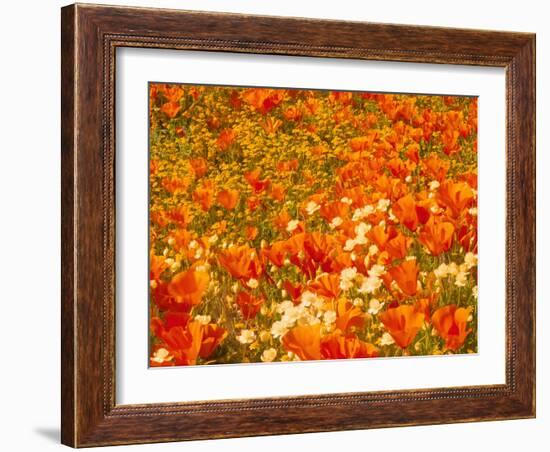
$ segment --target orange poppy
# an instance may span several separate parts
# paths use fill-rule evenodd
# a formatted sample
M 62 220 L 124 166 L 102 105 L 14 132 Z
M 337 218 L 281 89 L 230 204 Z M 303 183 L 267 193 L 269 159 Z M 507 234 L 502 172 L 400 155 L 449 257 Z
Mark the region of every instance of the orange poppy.
M 353 261 L 352 257 L 352 253 L 345 252 L 339 247 L 335 247 L 329 256 L 322 262 L 321 267 L 322 270 L 329 273 L 340 273 L 343 269 L 351 267 L 355 265 L 360 267 L 361 263 L 357 263 Z
M 400 305 L 400 306 L 388 309 L 388 310 L 378 315 L 378 317 L 384 325 L 394 340 L 400 347 L 404 349 L 408 347 L 414 339 L 424 323 L 424 315 L 421 313 L 415 310 L 414 306 L 408 305 Z
M 167 287 L 167 292 L 174 300 L 175 304 L 180 306 L 184 310 L 189 310 L 200 303 L 204 294 L 208 288 L 210 280 L 209 274 L 204 271 L 197 271 L 193 269 L 189 269 L 174 276 Z
M 414 162 L 410 161 L 405 162 L 399 158 L 394 158 L 389 160 L 386 164 L 386 166 L 390 171 L 393 176 L 401 179 L 405 179 L 417 165 Z
M 478 176 L 477 171 L 469 171 L 458 176 L 458 179 L 463 181 L 467 183 L 472 189 L 477 189 L 478 187 Z
M 345 335 L 339 330 L 337 330 L 321 339 L 321 353 L 322 359 L 342 359 L 365 358 L 369 358 L 378 356 L 378 348 L 371 344 L 360 340 L 356 335 Z
M 289 259 L 291 263 L 295 265 L 297 269 L 301 270 L 308 280 L 314 278 L 317 272 L 318 264 L 307 255 L 304 256 L 301 252 L 298 254 L 291 254 Z
M 214 186 L 212 181 L 206 181 L 194 191 L 193 196 L 193 200 L 201 205 L 201 209 L 205 212 L 209 210 L 213 203 L 214 197 Z
M 384 194 L 386 198 L 393 200 L 398 199 L 403 196 L 407 193 L 407 187 L 400 179 L 396 178 L 390 178 L 385 174 L 381 175 L 375 180 L 373 185 L 376 190 Z
M 325 273 L 314 281 L 309 284 L 309 289 L 318 294 L 327 298 L 337 298 L 341 291 L 340 284 L 340 278 L 338 274 L 329 274 Z
M 302 232 L 298 232 L 300 233 L 295 234 L 285 241 L 285 248 L 287 252 L 293 255 L 300 253 L 301 255 L 305 250 L 304 246 L 306 234 Z
M 337 193 L 340 198 L 346 197 L 352 201 L 351 205 L 353 208 L 362 207 L 369 203 L 370 199 L 363 186 L 362 185 L 350 188 L 346 188 L 337 183 L 335 188 Z
M 162 187 L 167 191 L 172 194 L 183 192 L 189 187 L 191 181 L 187 178 L 171 177 L 164 177 L 161 181 Z
M 151 292 L 151 298 L 153 302 L 157 305 L 159 309 L 164 310 L 172 310 L 180 312 L 183 311 L 190 311 L 189 306 L 185 305 L 178 305 L 175 301 L 174 297 L 169 294 L 167 290 L 168 284 L 162 281 L 157 281 L 157 284 L 153 288 Z
M 247 208 L 252 212 L 254 212 L 260 205 L 261 204 L 261 200 L 258 198 L 254 196 L 250 196 L 246 201 Z
M 153 317 L 151 320 L 151 333 L 155 336 L 162 341 L 164 337 L 172 328 L 179 327 L 186 329 L 191 317 L 187 312 L 173 312 L 169 311 L 164 314 L 164 319 L 160 319 L 159 317 Z M 151 364 L 155 365 L 153 362 Z
M 441 134 L 441 140 L 444 146 L 443 150 L 445 154 L 450 155 L 460 151 L 460 145 L 458 141 L 459 135 L 459 131 L 451 126 L 444 128 Z
M 206 325 L 202 325 L 202 339 L 200 348 L 199 352 L 199 356 L 204 359 L 208 358 L 222 341 L 227 337 L 227 330 L 215 324 L 210 323 Z
M 238 293 L 236 298 L 236 302 L 240 309 L 244 319 L 249 320 L 255 318 L 265 300 L 261 297 L 256 297 L 249 293 L 244 291 Z
M 433 292 L 429 297 L 425 298 L 421 298 L 416 301 L 414 305 L 415 310 L 423 314 L 426 322 L 430 321 L 432 309 L 437 298 L 437 293 Z
M 452 245 L 454 232 L 455 229 L 452 223 L 440 221 L 436 221 L 434 217 L 431 217 L 421 230 L 419 236 L 419 241 L 428 248 L 429 252 L 434 256 L 437 256 L 444 252 L 448 251 Z
M 286 192 L 286 190 L 283 184 L 278 183 L 271 185 L 270 193 L 271 197 L 275 200 L 280 202 L 284 201 Z
M 255 193 L 260 193 L 266 189 L 270 184 L 270 180 L 268 179 L 260 180 L 260 173 L 261 173 L 260 169 L 256 169 L 244 174 L 245 178 L 252 188 Z
M 200 87 L 192 86 L 188 88 L 188 94 L 191 95 L 194 100 L 198 100 L 202 91 L 204 91 L 204 87 Z
M 278 241 L 273 243 L 271 247 L 262 250 L 262 254 L 269 259 L 272 263 L 278 267 L 281 267 L 284 263 L 285 258 L 287 253 L 287 241 Z
M 150 172 L 151 176 L 157 175 L 156 174 L 159 168 L 159 159 L 150 159 L 150 165 L 149 163 Z
M 160 91 L 161 91 L 160 86 L 161 85 L 157 85 L 151 84 L 150 87 L 150 98 L 152 103 L 156 101 Z
M 264 115 L 281 103 L 284 98 L 284 90 L 276 89 L 252 88 L 244 91 L 242 95 L 243 100 L 253 107 L 257 111 Z
M 192 256 L 195 252 L 188 246 L 192 239 L 192 235 L 188 230 L 184 229 L 175 229 L 170 235 L 170 239 L 174 240 L 174 248 L 180 252 L 183 252 L 189 256 Z
M 302 108 L 295 106 L 291 106 L 289 107 L 283 111 L 283 115 L 286 120 L 288 121 L 292 121 L 299 122 L 303 117 L 304 112 Z
M 180 227 L 183 228 L 190 224 L 193 219 L 193 215 L 189 209 L 186 205 L 180 205 L 180 206 L 167 212 L 166 216 L 170 221 L 170 222 L 175 224 Z
M 406 236 L 393 227 L 390 227 L 388 240 L 383 248 L 394 259 L 403 259 L 407 254 L 408 250 L 414 240 L 410 237 Z
M 385 227 L 381 225 L 378 225 L 371 228 L 368 234 L 369 239 L 375 243 L 380 249 L 384 249 L 390 235 L 389 232 L 387 232 Z
M 177 102 L 183 97 L 184 91 L 180 86 L 165 85 L 163 92 L 164 96 L 171 102 Z
M 408 195 L 401 197 L 397 202 L 392 205 L 392 210 L 394 214 L 405 227 L 412 231 L 415 231 L 420 223 L 422 224 L 426 223 L 430 215 L 428 210 L 417 204 L 412 195 L 408 193 Z
M 362 310 L 345 299 L 339 299 L 336 305 L 336 312 L 337 316 L 335 324 L 336 328 L 340 330 L 344 333 L 353 328 L 362 329 L 365 323 L 366 317 Z
M 339 124 L 345 121 L 350 121 L 353 117 L 353 113 L 350 107 L 346 105 L 346 107 L 340 109 L 336 111 L 335 112 L 332 116 L 332 118 L 336 124 Z
M 417 281 L 419 269 L 415 258 L 410 260 L 405 260 L 398 265 L 389 269 L 388 271 L 392 278 L 406 295 L 413 296 L 417 293 Z
M 259 232 L 257 227 L 253 226 L 247 226 L 245 229 L 245 235 L 247 239 L 248 240 L 252 241 L 253 240 L 256 238 Z
M 234 277 L 238 279 L 247 280 L 253 278 L 257 278 L 263 273 L 263 267 L 254 248 L 250 248 L 247 244 L 240 246 L 233 246 L 219 253 L 218 258 L 219 263 Z
M 315 97 L 311 96 L 305 100 L 305 106 L 309 111 L 311 114 L 315 114 L 315 113 L 318 109 L 320 105 L 320 102 Z
M 464 182 L 455 182 L 448 180 L 441 184 L 438 191 L 438 200 L 448 208 L 454 218 L 458 218 L 467 208 L 471 207 L 474 198 L 474 194 L 468 184 Z
M 240 195 L 239 190 L 227 189 L 219 192 L 217 196 L 218 203 L 228 210 L 233 210 L 236 206 L 239 200 Z
M 234 89 L 231 93 L 229 98 L 229 102 L 232 107 L 236 110 L 240 110 L 242 106 L 242 101 L 239 94 L 240 90 Z
M 408 159 L 417 164 L 420 162 L 420 158 L 419 153 L 420 149 L 418 144 L 414 143 L 410 145 L 406 148 L 405 154 Z
M 422 164 L 423 169 L 425 174 L 437 181 L 442 182 L 445 178 L 450 167 L 450 162 L 446 160 L 443 160 L 437 156 L 437 154 L 433 153 L 427 158 L 423 159 Z
M 305 125 L 305 128 L 308 132 L 312 133 L 316 133 L 318 129 L 318 126 L 313 123 L 309 123 Z
M 403 120 L 409 122 L 415 111 L 415 100 L 413 99 L 402 100 L 400 101 L 394 99 L 393 95 L 386 95 L 381 102 L 380 105 L 382 109 L 386 114 L 390 118 L 394 121 Z
M 288 281 L 284 281 L 283 283 L 283 287 L 291 298 L 293 303 L 295 304 L 299 304 L 304 289 L 302 285 L 300 283 L 294 284 L 292 282 Z
M 320 208 L 319 213 L 327 222 L 331 222 L 334 218 L 338 217 L 342 219 L 346 218 L 348 214 L 349 209 L 349 205 L 340 201 L 335 201 L 325 204 Z
M 282 344 L 286 351 L 292 352 L 298 356 L 302 360 L 318 360 L 321 358 L 320 345 L 320 324 L 315 324 L 313 325 L 300 325 L 293 328 L 282 337 Z
M 160 110 L 164 113 L 170 118 L 172 119 L 177 115 L 180 110 L 181 106 L 180 106 L 179 102 L 168 102 L 164 104 L 163 104 Z
M 467 225 L 463 225 L 457 229 L 457 239 L 465 251 L 477 252 L 477 226 L 470 227 Z
M 372 148 L 373 143 L 376 138 L 378 133 L 371 133 L 366 136 L 356 137 L 351 139 L 349 143 L 352 150 L 356 152 L 363 151 Z
M 206 160 L 203 158 L 195 158 L 197 159 L 193 159 L 189 160 L 189 163 L 196 177 L 199 178 L 203 177 L 206 174 L 208 167 Z
M 222 151 L 226 151 L 236 139 L 236 132 L 232 129 L 225 129 L 220 132 L 220 133 L 216 141 L 216 143 L 220 149 Z
M 391 259 L 389 254 L 387 251 L 383 251 L 379 253 L 377 259 L 376 257 L 376 262 L 377 264 L 385 266 L 391 262 Z
M 213 116 L 209 118 L 208 118 L 206 122 L 209 129 L 212 130 L 216 130 L 220 127 L 221 123 L 220 119 L 218 117 L 214 116 Z
M 186 327 L 178 326 L 171 328 L 163 334 L 161 338 L 174 359 L 176 365 L 194 365 L 199 355 L 202 343 L 203 333 L 202 325 L 198 322 L 194 321 L 188 323 Z
M 283 172 L 296 171 L 298 168 L 299 163 L 297 159 L 294 159 L 290 160 L 277 163 L 276 167 L 278 172 Z
M 287 211 L 288 210 L 283 210 L 277 214 L 273 219 L 273 223 L 276 228 L 283 231 L 286 230 L 288 224 L 292 219 L 292 218 Z
M 156 256 L 151 250 L 150 257 L 150 280 L 159 280 L 161 274 L 170 266 L 166 262 L 164 256 Z
M 444 339 L 446 348 L 452 350 L 457 350 L 463 345 L 468 335 L 472 331 L 468 327 L 468 323 L 472 307 L 464 308 L 459 308 L 453 304 L 442 307 L 435 311 L 432 317 L 432 322 L 438 334 Z
M 349 105 L 352 103 L 353 97 L 353 93 L 349 92 L 339 91 L 332 91 L 329 96 L 329 100 L 334 103 L 339 103 L 343 105 Z
M 153 330 L 154 334 L 160 337 L 168 330 L 173 327 L 180 326 L 185 328 L 189 322 L 191 318 L 190 314 L 185 312 L 169 311 L 165 311 L 162 321 L 158 316 L 151 319 L 151 329 Z
M 336 239 L 332 236 L 318 232 L 305 234 L 304 239 L 303 248 L 312 259 L 317 262 L 322 262 L 331 252 L 337 244 Z

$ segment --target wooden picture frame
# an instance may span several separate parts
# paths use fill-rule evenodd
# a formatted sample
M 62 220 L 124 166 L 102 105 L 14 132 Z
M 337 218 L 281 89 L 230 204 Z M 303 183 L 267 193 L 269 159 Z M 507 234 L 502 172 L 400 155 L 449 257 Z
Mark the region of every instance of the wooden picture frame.
M 477 421 L 528 418 L 535 417 L 535 34 L 227 14 L 75 4 L 62 8 L 62 369 L 62 443 L 75 447 L 187 440 Z M 114 116 L 116 47 L 139 47 L 339 58 L 502 67 L 506 69 L 506 193 L 506 383 L 501 385 L 234 400 L 118 406 L 115 402 L 115 151 Z

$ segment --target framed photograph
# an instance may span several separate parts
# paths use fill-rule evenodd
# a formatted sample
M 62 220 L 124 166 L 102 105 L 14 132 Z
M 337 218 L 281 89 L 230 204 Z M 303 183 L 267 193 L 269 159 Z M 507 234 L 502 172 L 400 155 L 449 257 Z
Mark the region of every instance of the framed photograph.
M 62 8 L 62 443 L 78 447 L 523 418 L 535 417 L 535 38 L 534 34 L 75 4 Z

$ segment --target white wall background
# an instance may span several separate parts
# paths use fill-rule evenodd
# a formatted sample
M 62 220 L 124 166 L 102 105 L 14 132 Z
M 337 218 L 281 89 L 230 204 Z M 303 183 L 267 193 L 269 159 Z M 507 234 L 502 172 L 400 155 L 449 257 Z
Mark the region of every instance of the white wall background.
M 60 281 L 60 181 L 59 34 L 61 1 L 6 1 L 2 6 L 0 33 L 2 68 L 0 72 L 0 197 L 2 210 L 0 225 L 0 343 L 2 347 L 0 382 L 0 444 L 3 451 L 44 451 L 62 449 L 59 443 Z M 544 293 L 550 289 L 549 279 L 543 277 L 549 267 L 544 260 L 545 253 L 550 251 L 550 240 L 545 232 L 550 228 L 550 216 L 543 208 L 544 199 L 550 199 L 550 179 L 544 173 L 550 166 L 550 158 L 545 150 L 550 146 L 550 138 L 543 124 L 549 123 L 550 87 L 550 32 L 547 27 L 548 14 L 545 3 L 537 0 L 483 2 L 467 0 L 456 2 L 395 0 L 391 2 L 360 2 L 356 0 L 316 1 L 279 0 L 270 2 L 255 0 L 158 0 L 112 0 L 121 5 L 150 6 L 248 13 L 478 28 L 537 32 L 538 222 L 538 310 L 537 314 L 538 368 L 537 420 L 529 420 L 284 436 L 123 447 L 114 450 L 199 451 L 229 450 L 258 451 L 300 450 L 314 448 L 318 450 L 406 450 L 410 452 L 441 449 L 450 452 L 489 447 L 503 452 L 519 450 L 546 451 L 542 442 L 550 428 L 549 354 L 550 336 L 543 329 L 550 310 L 543 302 Z

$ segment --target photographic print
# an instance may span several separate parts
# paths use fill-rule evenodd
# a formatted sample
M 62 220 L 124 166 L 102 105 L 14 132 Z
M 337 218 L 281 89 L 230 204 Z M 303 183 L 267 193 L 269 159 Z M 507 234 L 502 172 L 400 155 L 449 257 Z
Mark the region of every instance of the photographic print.
M 477 352 L 477 97 L 460 96 L 153 83 L 149 83 L 149 363 L 151 367 L 464 354 Z

